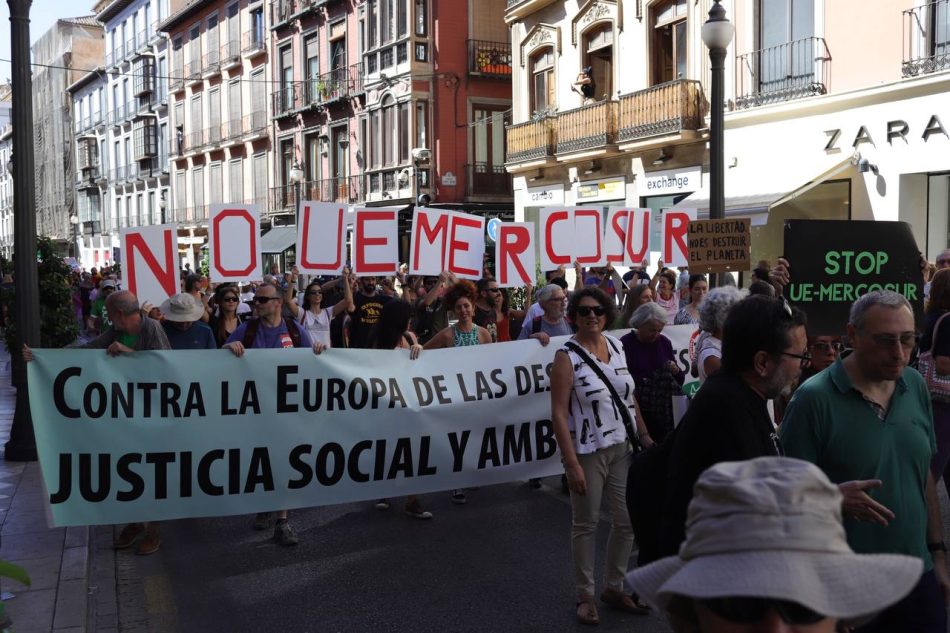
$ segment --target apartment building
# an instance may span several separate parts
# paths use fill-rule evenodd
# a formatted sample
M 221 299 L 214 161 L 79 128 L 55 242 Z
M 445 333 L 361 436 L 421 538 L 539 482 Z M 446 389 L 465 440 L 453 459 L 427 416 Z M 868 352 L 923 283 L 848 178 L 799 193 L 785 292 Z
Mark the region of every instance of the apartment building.
M 36 225 L 38 234 L 52 238 L 67 253 L 74 231 L 69 219 L 76 213 L 75 185 L 75 169 L 71 149 L 74 143 L 72 101 L 66 88 L 89 70 L 103 63 L 103 29 L 92 16 L 60 19 L 32 45 L 33 71 L 33 130 L 34 142 Z
M 507 0 L 505 19 L 512 30 L 513 122 L 507 129 L 507 167 L 514 177 L 515 219 L 537 222 L 540 208 L 555 205 L 637 206 L 655 209 L 651 250 L 658 251 L 662 212 L 699 188 L 706 155 L 707 125 L 705 119 L 708 107 L 704 87 L 709 62 L 699 36 L 710 2 L 679 0 L 634 1 L 630 0 Z M 590 69 L 589 97 L 584 95 L 579 81 L 583 69 Z
M 12 125 L 7 123 L 0 127 L 0 256 L 8 260 L 12 259 L 13 249 L 13 180 L 11 168 L 12 150 Z
M 110 198 L 107 186 L 110 166 L 107 138 L 107 128 L 110 124 L 106 100 L 109 81 L 103 65 L 87 73 L 67 88 L 72 100 L 74 147 L 76 215 L 78 222 L 73 237 L 76 241 L 76 255 L 80 263 L 88 269 L 100 266 L 107 261 L 114 261 L 112 226 L 107 202 Z
M 188 251 L 182 255 L 195 266 L 201 244 L 206 241 L 209 204 L 224 202 L 258 203 L 266 212 L 272 162 L 267 109 L 271 78 L 266 23 L 266 3 L 243 0 L 220 0 L 192 3 L 171 14 L 158 28 L 167 35 L 171 52 L 171 123 L 173 131 L 171 142 L 172 196 L 170 207 L 180 227 L 180 241 L 187 241 Z
M 94 8 L 97 20 L 104 26 L 105 48 L 104 66 L 107 78 L 104 98 L 105 110 L 104 149 L 100 148 L 100 164 L 106 165 L 102 216 L 109 221 L 100 223 L 101 232 L 109 234 L 112 249 L 119 249 L 119 230 L 124 227 L 153 225 L 161 222 L 163 200 L 167 201 L 169 181 L 167 151 L 169 134 L 168 111 L 168 61 L 166 41 L 155 28 L 169 13 L 169 0 L 101 0 Z

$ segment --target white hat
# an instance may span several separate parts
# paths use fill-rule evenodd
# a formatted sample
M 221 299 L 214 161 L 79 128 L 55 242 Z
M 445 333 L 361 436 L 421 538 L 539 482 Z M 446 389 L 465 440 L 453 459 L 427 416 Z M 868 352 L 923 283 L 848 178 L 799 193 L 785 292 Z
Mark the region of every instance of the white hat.
M 842 522 L 840 492 L 818 467 L 808 462 L 789 458 L 768 457 L 740 462 L 724 462 L 707 469 L 697 481 L 688 511 L 687 536 L 677 556 L 665 558 L 628 573 L 627 580 L 641 598 L 663 610 L 673 596 L 700 599 L 732 597 L 773 598 L 795 602 L 827 617 L 851 619 L 876 613 L 906 596 L 920 578 L 924 564 L 920 558 L 893 554 L 855 554 L 848 545 Z
M 109 287 L 114 289 L 118 286 L 115 280 L 106 278 L 100 281 L 99 286 L 100 290 Z
M 162 303 L 160 309 L 166 320 L 177 322 L 193 322 L 201 319 L 205 312 L 203 304 L 194 298 L 194 296 L 188 293 L 179 293 L 171 297 Z

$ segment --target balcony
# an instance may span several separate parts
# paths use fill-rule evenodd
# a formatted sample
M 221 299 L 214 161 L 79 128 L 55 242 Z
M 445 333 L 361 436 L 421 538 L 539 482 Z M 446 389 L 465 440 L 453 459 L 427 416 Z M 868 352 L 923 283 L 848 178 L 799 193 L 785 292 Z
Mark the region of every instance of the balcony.
M 125 57 L 130 58 L 134 55 L 138 47 L 137 39 L 134 34 L 126 40 L 125 49 Z
M 165 20 L 155 20 L 150 26 L 148 38 L 149 40 L 149 44 L 158 44 L 164 38 L 164 34 L 158 30 L 158 26 Z
M 252 57 L 266 50 L 266 38 L 262 29 L 253 30 L 245 32 L 243 36 L 242 47 L 242 52 L 245 56 Z
M 310 181 L 302 183 L 301 199 L 309 201 L 347 203 L 354 203 L 361 200 L 361 176 L 352 176 Z
M 185 81 L 189 84 L 201 79 L 202 65 L 202 59 L 194 59 L 186 64 L 185 69 Z
M 295 185 L 291 184 L 286 184 L 272 188 L 270 194 L 270 206 L 268 209 L 269 214 L 295 214 Z M 301 187 L 301 200 L 303 200 L 303 190 Z
M 202 77 L 206 79 L 213 77 L 220 73 L 220 50 L 211 50 L 205 54 L 202 60 Z
M 621 96 L 619 100 L 619 127 L 617 139 L 618 143 L 643 141 L 653 137 L 702 130 L 705 124 L 704 120 L 708 106 L 700 81 L 681 79 L 651 87 L 647 89 Z
M 200 151 L 204 144 L 204 130 L 194 130 L 186 134 L 184 153 L 190 153 Z
M 740 109 L 772 104 L 824 94 L 827 90 L 826 82 L 829 75 L 830 54 L 823 38 L 810 37 L 738 56 L 736 72 L 737 83 L 736 98 L 736 107 Z
M 617 137 L 619 101 L 605 100 L 564 112 L 558 113 L 556 121 L 556 151 L 557 155 L 603 148 L 616 143 Z
M 470 197 L 513 197 L 512 178 L 503 165 L 493 165 L 482 162 L 466 165 L 466 194 Z
M 345 68 L 340 68 L 304 81 L 304 99 L 307 105 L 323 105 L 345 100 L 355 95 L 363 93 L 363 81 L 362 64 L 355 64 Z
M 511 56 L 511 45 L 507 42 L 495 42 L 479 40 L 468 40 L 468 71 L 470 75 L 495 78 L 510 79 L 512 75 Z
M 139 180 L 144 180 L 150 178 L 158 178 L 162 173 L 162 168 L 158 158 L 156 157 L 150 157 L 136 162 L 134 170 L 135 172 L 135 177 Z
M 227 70 L 233 67 L 240 65 L 241 61 L 241 48 L 239 40 L 225 42 L 221 47 L 219 52 L 220 64 L 219 66 L 221 70 Z
M 196 206 L 179 208 L 174 211 L 174 220 L 179 223 L 191 224 L 195 224 L 203 222 L 207 222 L 208 214 L 208 209 L 207 205 L 200 205 Z
M 544 117 L 512 125 L 506 127 L 506 162 L 511 163 L 533 161 L 543 161 L 554 156 L 557 136 L 557 130 L 554 125 L 554 117 Z
M 273 115 L 275 119 L 291 116 L 302 107 L 302 99 L 303 85 L 297 82 L 282 86 L 272 95 L 273 101 Z
M 222 140 L 222 125 L 214 125 L 204 130 L 204 139 L 207 149 L 216 149 Z
M 288 25 L 293 19 L 298 9 L 298 5 L 303 4 L 302 0 L 274 0 L 271 6 L 271 30 L 278 30 Z
M 902 77 L 911 77 L 950 69 L 950 0 L 938 0 L 933 2 L 903 11 L 903 50 Z
M 81 190 L 86 189 L 98 188 L 98 182 L 100 179 L 100 170 L 98 165 L 82 168 L 77 174 L 76 182 L 77 188 Z
M 504 16 L 506 23 L 510 24 L 536 12 L 547 5 L 551 4 L 556 0 L 507 0 L 506 12 Z
M 125 104 L 121 104 L 114 107 L 110 119 L 111 124 L 114 128 L 119 126 L 127 119 L 126 112 L 126 108 Z
M 169 79 L 169 89 L 172 94 L 176 93 L 184 89 L 184 76 L 185 74 L 183 65 L 172 69 L 172 73 Z
M 242 120 L 239 118 L 228 121 L 221 126 L 222 141 L 222 145 L 229 145 L 242 142 Z
M 244 141 L 251 141 L 266 137 L 267 133 L 267 121 L 266 112 L 262 110 L 250 114 L 243 117 L 242 122 L 242 132 Z

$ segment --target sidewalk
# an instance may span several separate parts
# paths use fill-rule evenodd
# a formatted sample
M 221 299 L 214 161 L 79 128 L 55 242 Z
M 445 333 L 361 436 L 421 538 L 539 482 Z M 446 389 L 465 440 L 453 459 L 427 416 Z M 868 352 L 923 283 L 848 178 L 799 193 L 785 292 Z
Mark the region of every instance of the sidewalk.
M 15 563 L 26 569 L 33 584 L 27 588 L 9 579 L 0 579 L 0 589 L 5 595 L 6 612 L 13 619 L 13 629 L 19 633 L 49 632 L 76 633 L 95 630 L 87 625 L 96 610 L 96 587 L 90 587 L 90 527 L 49 528 L 47 524 L 43 485 L 38 462 L 19 463 L 0 460 L 0 559 Z M 0 451 L 8 439 L 14 414 L 16 390 L 10 386 L 10 365 L 8 352 L 0 346 Z M 114 613 L 114 577 L 112 581 L 112 613 Z

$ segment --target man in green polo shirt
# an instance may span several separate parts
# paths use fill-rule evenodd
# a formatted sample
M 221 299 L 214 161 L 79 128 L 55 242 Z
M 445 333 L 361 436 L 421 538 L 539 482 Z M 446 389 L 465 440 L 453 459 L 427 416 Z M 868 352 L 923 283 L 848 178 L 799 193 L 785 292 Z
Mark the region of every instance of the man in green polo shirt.
M 912 592 L 858 631 L 945 633 L 947 620 L 945 604 L 950 591 L 950 579 L 935 487 L 929 466 L 936 449 L 930 397 L 921 375 L 907 365 L 916 342 L 913 311 L 906 299 L 897 292 L 871 292 L 853 303 L 847 330 L 855 350 L 798 388 L 785 414 L 780 434 L 787 456 L 809 460 L 823 469 L 831 481 L 838 483 L 854 480 L 879 480 L 879 486 L 871 493 L 879 511 L 843 507 L 849 545 L 858 553 L 897 553 L 917 556 L 923 560 L 926 572 Z

